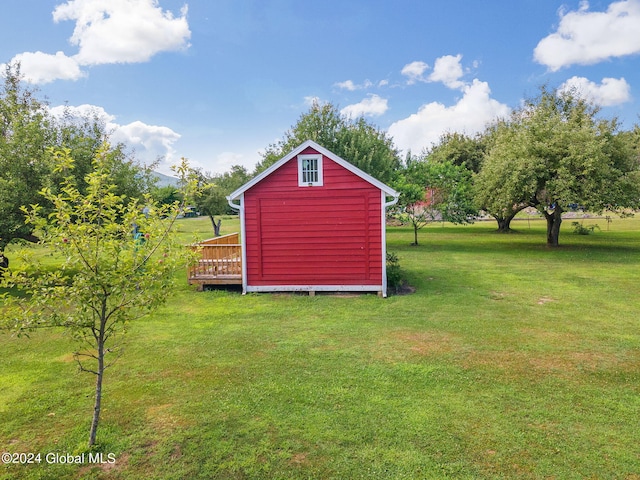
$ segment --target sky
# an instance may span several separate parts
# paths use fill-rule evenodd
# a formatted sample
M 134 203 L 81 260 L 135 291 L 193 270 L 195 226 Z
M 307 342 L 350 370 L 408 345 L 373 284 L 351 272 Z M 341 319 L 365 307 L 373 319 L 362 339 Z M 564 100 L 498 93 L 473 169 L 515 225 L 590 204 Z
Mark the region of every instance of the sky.
M 66 108 L 73 112 L 98 114 L 107 124 L 113 141 L 124 142 L 142 163 L 162 158 L 158 170 L 165 173 L 184 156 L 191 165 L 212 173 L 222 173 L 239 164 L 252 171 L 267 146 L 278 141 L 316 101 L 333 103 L 344 114 L 355 118 L 361 115 L 391 136 L 398 150 L 418 153 L 433 146 L 447 131 L 472 135 L 519 106 L 524 98 L 535 97 L 543 84 L 560 90 L 573 87 L 601 107 L 602 116 L 619 118 L 623 129 L 631 129 L 640 119 L 640 0 L 595 1 L 507 0 L 0 0 L 0 70 L 19 61 L 26 87 L 34 89 L 56 116 Z

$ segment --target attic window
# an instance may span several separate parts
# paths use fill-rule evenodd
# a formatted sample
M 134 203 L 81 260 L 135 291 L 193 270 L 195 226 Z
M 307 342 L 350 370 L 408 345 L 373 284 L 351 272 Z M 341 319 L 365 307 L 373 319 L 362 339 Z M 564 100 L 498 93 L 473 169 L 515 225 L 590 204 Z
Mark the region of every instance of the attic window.
M 304 154 L 302 155 L 298 155 L 298 174 L 299 186 L 323 186 L 322 163 L 322 155 L 318 154 Z

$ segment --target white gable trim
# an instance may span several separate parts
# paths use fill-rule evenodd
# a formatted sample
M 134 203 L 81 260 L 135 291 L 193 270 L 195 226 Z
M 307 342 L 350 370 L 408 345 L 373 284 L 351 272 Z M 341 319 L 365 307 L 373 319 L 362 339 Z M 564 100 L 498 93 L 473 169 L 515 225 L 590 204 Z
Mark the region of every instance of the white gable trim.
M 291 152 L 235 191 L 230 194 L 226 199 L 230 202 L 240 197 L 243 193 L 257 184 L 286 163 L 310 147 L 322 155 L 327 157 L 341 166 L 379 189 L 389 196 L 391 196 L 397 199 L 400 195 L 395 190 L 338 156 L 311 140 L 307 140 Z

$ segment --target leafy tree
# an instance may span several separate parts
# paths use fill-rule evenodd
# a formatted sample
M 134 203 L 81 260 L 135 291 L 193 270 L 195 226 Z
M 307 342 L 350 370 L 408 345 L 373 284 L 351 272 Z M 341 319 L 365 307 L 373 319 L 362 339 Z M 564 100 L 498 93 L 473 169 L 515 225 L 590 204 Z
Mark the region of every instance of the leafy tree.
M 38 265 L 32 254 L 25 254 L 19 267 L 7 270 L 1 286 L 16 288 L 24 295 L 4 297 L 2 317 L 19 334 L 36 328 L 61 327 L 69 331 L 79 343 L 74 356 L 81 370 L 96 376 L 94 403 L 88 446 L 95 445 L 100 415 L 105 370 L 120 356 L 125 333 L 130 322 L 149 313 L 164 302 L 173 289 L 174 272 L 186 262 L 187 249 L 177 240 L 172 228 L 179 209 L 177 205 L 152 208 L 144 214 L 138 201 L 115 193 L 116 187 L 111 181 L 109 147 L 105 146 L 95 157 L 92 171 L 86 175 L 86 193 L 80 191 L 72 174 L 68 174 L 57 192 L 48 187 L 41 190 L 42 196 L 55 207 L 48 216 L 39 204 L 24 209 L 28 223 L 40 232 L 42 245 L 56 253 L 61 263 L 54 271 Z M 56 173 L 73 171 L 73 162 L 69 149 L 55 151 L 53 158 Z M 186 166 L 182 164 L 181 171 L 186 171 Z
M 490 147 L 485 160 L 479 173 L 474 180 L 474 190 L 477 204 L 497 221 L 499 234 L 511 232 L 511 222 L 519 212 L 528 207 L 534 205 L 533 192 L 526 187 L 530 173 L 526 163 L 514 161 L 514 158 L 521 158 L 525 155 L 524 146 L 516 135 L 516 131 L 508 121 L 499 121 L 492 128 L 490 134 Z M 509 172 L 509 177 L 505 179 L 505 172 Z
M 458 224 L 468 223 L 472 222 L 477 210 L 474 205 L 471 183 L 471 172 L 465 168 L 448 162 L 442 163 L 434 163 L 422 160 L 415 160 L 409 159 L 407 166 L 401 172 L 394 186 L 401 193 L 399 202 L 395 208 L 395 216 L 405 223 L 411 224 L 414 230 L 414 241 L 412 245 L 418 245 L 418 231 L 428 224 L 437 221 L 447 221 Z
M 151 188 L 150 193 L 152 200 L 156 203 L 160 205 L 170 205 L 181 201 L 181 196 L 180 191 L 176 188 L 170 185 L 167 185 L 162 187 L 155 186 Z
M 38 192 L 48 181 L 51 169 L 46 156 L 46 147 L 52 145 L 54 140 L 51 124 L 44 105 L 37 100 L 33 91 L 24 89 L 21 84 L 20 66 L 7 65 L 4 74 L 4 83 L 0 92 L 0 256 L 11 241 L 18 239 L 29 241 L 37 241 L 32 226 L 25 224 L 23 212 L 19 209 L 23 205 L 41 203 L 43 199 Z
M 47 212 L 53 205 L 39 193 L 43 187 L 50 187 L 55 191 L 64 178 L 66 172 L 55 172 L 46 150 L 50 147 L 68 148 L 74 161 L 74 168 L 71 174 L 75 177 L 77 188 L 83 193 L 87 187 L 84 178 L 92 169 L 92 162 L 97 152 L 101 150 L 107 134 L 106 127 L 97 117 L 76 118 L 67 113 L 61 120 L 56 120 L 49 114 L 45 104 L 37 100 L 34 91 L 23 87 L 21 81 L 20 64 L 6 66 L 4 74 L 4 83 L 0 92 L 0 256 L 4 256 L 4 249 L 13 240 L 38 241 L 33 225 L 25 222 L 25 214 L 20 208 L 24 205 L 38 204 Z M 101 153 L 108 168 L 110 179 L 116 186 L 116 193 L 131 198 L 141 199 L 152 183 L 151 166 L 143 167 L 126 155 L 124 145 L 118 144 Z
M 496 212 L 498 207 L 507 210 L 529 205 L 537 208 L 547 219 L 547 245 L 558 246 L 562 215 L 570 204 L 576 203 L 591 211 L 600 212 L 607 208 L 637 207 L 640 200 L 639 166 L 631 142 L 619 134 L 617 120 L 597 119 L 598 108 L 572 92 L 560 92 L 542 87 L 539 97 L 527 101 L 521 109 L 514 111 L 509 121 L 502 126 L 486 158 L 478 180 L 479 188 L 485 199 L 491 199 L 493 203 L 485 200 L 483 207 L 490 206 Z
M 109 136 L 108 128 L 103 119 L 96 114 L 89 113 L 83 116 L 74 115 L 66 108 L 62 116 L 54 122 L 53 126 L 56 137 L 55 146 L 59 148 L 69 148 L 71 156 L 74 160 L 73 176 L 80 191 L 84 193 L 86 186 L 85 177 L 93 168 L 93 161 L 98 151 L 102 150 L 106 140 Z M 157 180 L 153 171 L 157 165 L 158 161 L 148 165 L 141 164 L 128 154 L 124 143 L 110 144 L 105 160 L 109 172 L 110 180 L 116 187 L 115 193 L 132 199 L 142 200 L 145 194 L 150 192 L 154 187 Z M 53 178 L 51 183 L 56 185 L 64 179 L 58 175 Z
M 213 175 L 196 171 L 194 173 L 197 179 L 200 187 L 196 196 L 196 204 L 200 210 L 210 218 L 216 236 L 220 236 L 221 219 L 215 220 L 215 216 L 235 213 L 228 204 L 226 197 L 249 180 L 250 176 L 244 166 L 234 165 L 230 171 L 223 174 Z
M 437 162 L 441 163 L 448 162 L 465 168 L 476 174 L 480 171 L 486 150 L 486 142 L 484 136 L 479 134 L 473 137 L 468 136 L 464 134 L 453 132 L 455 133 L 446 133 L 440 137 L 439 144 L 430 149 L 425 152 L 430 162 Z
M 264 170 L 305 141 L 312 140 L 381 181 L 389 182 L 394 178 L 395 174 L 401 163 L 396 149 L 391 138 L 384 132 L 369 123 L 362 117 L 354 120 L 342 115 L 336 107 L 330 103 L 322 104 L 315 102 L 308 111 L 301 116 L 293 127 L 285 133 L 282 140 L 274 144 L 269 145 L 264 152 L 262 161 L 256 167 L 256 174 Z

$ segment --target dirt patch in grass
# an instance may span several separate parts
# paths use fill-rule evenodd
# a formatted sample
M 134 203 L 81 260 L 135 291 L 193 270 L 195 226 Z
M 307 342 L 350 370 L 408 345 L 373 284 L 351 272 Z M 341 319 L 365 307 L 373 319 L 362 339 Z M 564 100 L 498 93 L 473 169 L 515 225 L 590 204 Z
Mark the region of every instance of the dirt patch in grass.
M 147 410 L 146 415 L 149 424 L 153 426 L 154 430 L 161 432 L 171 431 L 177 428 L 188 426 L 188 422 L 184 419 L 172 413 L 173 404 L 166 404 L 149 407 Z
M 555 302 L 555 299 L 551 298 L 552 297 L 542 296 L 544 297 L 540 297 L 537 302 L 538 305 L 544 305 L 551 302 Z
M 453 335 L 444 332 L 432 331 L 417 331 L 406 330 L 393 333 L 392 335 L 379 342 L 378 353 L 383 356 L 388 360 L 398 359 L 398 357 L 405 358 L 409 355 L 432 356 L 436 356 L 445 355 L 459 350 L 464 347 L 459 340 Z
M 56 361 L 64 363 L 71 363 L 76 361 L 73 353 L 69 353 L 56 358 Z
M 310 464 L 307 458 L 307 453 L 297 453 L 293 455 L 289 461 L 290 466 L 291 465 L 298 466 L 302 466 Z
M 600 371 L 631 371 L 639 367 L 639 359 L 621 359 L 610 353 L 587 351 L 535 352 L 527 351 L 475 351 L 469 353 L 463 362 L 463 367 L 469 369 L 480 367 L 500 370 L 507 375 L 512 374 L 516 376 L 540 378 L 544 376 L 553 375 L 564 377 L 573 377 L 582 373 L 592 373 Z

